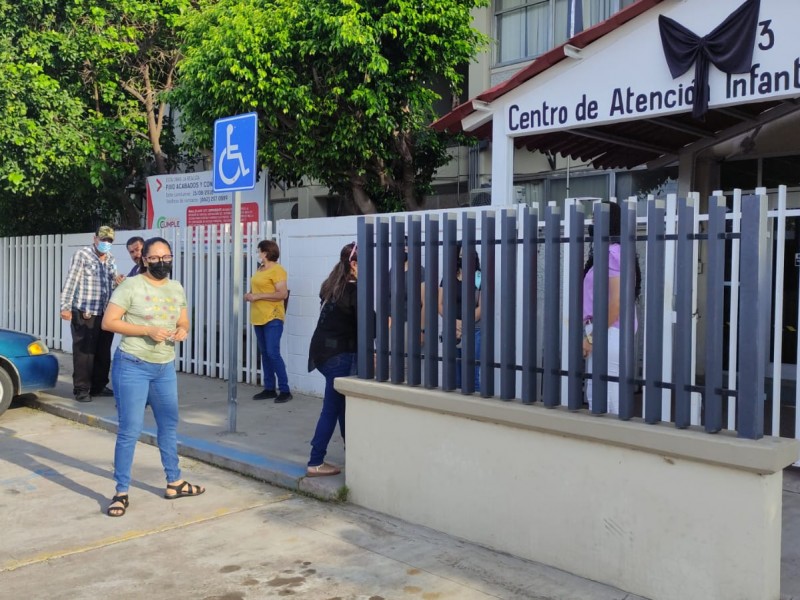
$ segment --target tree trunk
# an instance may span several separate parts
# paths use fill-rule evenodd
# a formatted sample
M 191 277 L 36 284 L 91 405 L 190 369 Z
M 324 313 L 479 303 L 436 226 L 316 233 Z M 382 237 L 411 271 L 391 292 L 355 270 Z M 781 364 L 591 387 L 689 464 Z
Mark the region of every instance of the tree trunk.
M 159 114 L 156 118 L 156 93 L 151 81 L 149 67 L 146 63 L 141 69 L 145 90 L 144 98 L 148 127 L 148 135 L 152 147 L 156 171 L 157 174 L 163 174 L 167 173 L 166 162 L 162 150 L 160 141 L 163 124 L 163 112 L 165 108 L 163 104 L 159 107 Z
M 366 192 L 365 187 L 365 179 L 362 175 L 351 174 L 350 178 L 353 200 L 357 209 L 360 214 L 374 214 L 378 211 L 376 205 Z
M 396 138 L 396 146 L 402 161 L 401 172 L 401 179 L 398 183 L 406 210 L 413 211 L 422 209 L 422 203 L 416 194 L 415 185 L 415 171 L 413 163 L 413 142 L 410 136 L 407 132 L 401 132 Z
M 113 194 L 113 199 L 120 216 L 120 225 L 126 229 L 140 229 L 142 226 L 141 219 L 142 213 L 130 197 L 123 188 L 120 192 Z

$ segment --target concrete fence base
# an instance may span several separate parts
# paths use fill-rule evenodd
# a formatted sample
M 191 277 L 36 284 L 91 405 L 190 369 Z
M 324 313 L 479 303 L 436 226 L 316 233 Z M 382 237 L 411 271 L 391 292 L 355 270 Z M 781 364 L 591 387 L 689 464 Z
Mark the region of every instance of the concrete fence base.
M 337 380 L 337 388 L 347 396 L 347 483 L 353 503 L 416 523 L 495 549 L 549 565 L 656 600 L 775 600 L 779 599 L 781 537 L 782 469 L 798 459 L 797 441 L 770 437 L 757 441 L 740 440 L 728 433 L 711 435 L 695 430 L 678 430 L 669 424 L 649 426 L 640 422 L 623 422 L 609 416 L 598 417 L 437 391 L 346 378 Z

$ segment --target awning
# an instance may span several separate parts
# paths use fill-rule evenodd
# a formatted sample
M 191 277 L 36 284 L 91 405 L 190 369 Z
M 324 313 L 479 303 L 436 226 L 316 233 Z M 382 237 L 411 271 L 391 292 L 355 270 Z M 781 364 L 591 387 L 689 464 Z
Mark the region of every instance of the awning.
M 515 139 L 515 146 L 533 151 L 552 152 L 590 163 L 597 169 L 614 169 L 631 168 L 645 164 L 652 167 L 665 166 L 677 161 L 679 152 L 691 145 L 696 151 L 749 131 L 756 127 L 780 118 L 800 108 L 795 100 L 785 100 L 742 105 L 735 108 L 710 110 L 703 121 L 694 120 L 690 113 L 624 122 L 620 123 L 523 137 Z M 491 126 L 487 128 L 490 137 Z

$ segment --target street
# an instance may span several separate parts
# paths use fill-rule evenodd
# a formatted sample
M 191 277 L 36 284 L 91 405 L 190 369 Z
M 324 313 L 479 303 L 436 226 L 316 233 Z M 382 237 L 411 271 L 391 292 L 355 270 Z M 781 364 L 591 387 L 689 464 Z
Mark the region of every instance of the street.
M 160 597 L 220 599 L 275 598 L 388 600 L 394 598 L 444 599 L 511 598 L 620 600 L 634 596 L 553 569 L 490 551 L 432 531 L 349 505 L 321 502 L 195 461 L 182 458 L 183 477 L 208 488 L 204 496 L 168 501 L 163 498 L 164 480 L 156 447 L 138 444 L 127 515 L 113 519 L 103 513 L 114 488 L 111 476 L 114 434 L 20 406 L 13 407 L 0 418 L 0 598 L 94 599 L 99 597 L 138 598 Z

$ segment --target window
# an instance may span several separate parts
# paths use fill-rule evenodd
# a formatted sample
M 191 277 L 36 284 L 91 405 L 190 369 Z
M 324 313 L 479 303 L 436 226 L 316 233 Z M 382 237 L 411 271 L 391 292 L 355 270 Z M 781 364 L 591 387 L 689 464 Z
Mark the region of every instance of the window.
M 524 0 L 498 0 L 496 22 L 498 45 L 498 51 L 497 62 L 503 63 L 541 54 L 550 47 L 550 1 L 528 2 Z
M 763 186 L 769 189 L 776 189 L 780 185 L 786 185 L 790 188 L 800 187 L 800 155 L 790 155 L 786 156 L 770 157 L 724 161 L 720 162 L 720 173 L 721 189 L 728 191 L 738 188 L 748 193 L 752 193 L 755 188 Z
M 735 188 L 746 190 L 754 190 L 759 184 L 758 172 L 759 168 L 758 159 L 741 160 L 725 161 L 720 164 L 720 181 L 721 189 L 726 190 L 732 190 Z
M 678 193 L 678 170 L 676 166 L 659 169 L 641 169 L 617 172 L 615 176 L 615 194 L 618 199 L 625 199 L 635 196 L 640 200 L 644 200 L 651 194 L 658 198 L 662 198 L 671 193 Z
M 610 197 L 609 180 L 609 175 L 606 173 L 597 173 L 593 174 L 584 172 L 578 174 L 574 174 L 567 180 L 566 176 L 562 177 L 554 177 L 550 182 L 550 190 L 549 192 L 550 200 L 556 200 L 562 207 L 564 199 L 568 197 L 575 198 L 600 198 L 606 200 Z
M 766 157 L 762 159 L 763 168 L 761 185 L 768 188 L 776 188 L 780 185 L 786 185 L 791 188 L 795 188 L 800 187 L 800 156 Z
M 569 191 L 567 191 L 567 178 L 565 174 L 557 174 L 540 179 L 514 182 L 516 202 L 538 208 L 540 218 L 544 217 L 546 207 L 550 201 L 554 201 L 563 208 L 565 198 L 568 197 L 609 199 L 610 177 L 608 173 L 590 172 L 584 171 L 577 174 L 572 174 L 569 181 Z M 591 214 L 591 202 L 587 202 L 587 216 Z
M 497 42 L 496 63 L 501 64 L 533 58 L 566 41 L 569 0 L 495 0 L 495 27 Z M 583 26 L 587 28 L 609 17 L 616 12 L 634 2 L 636 0 L 582 0 Z

